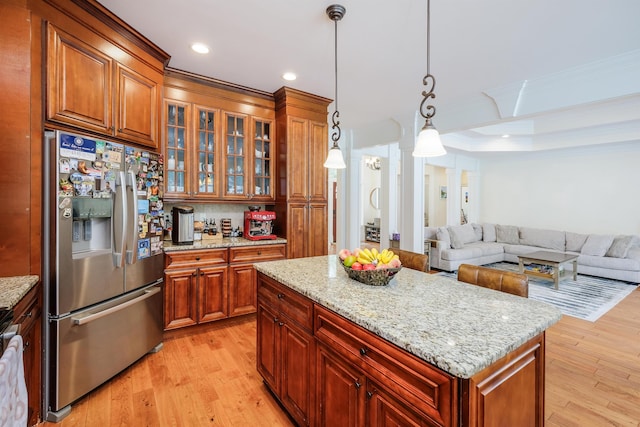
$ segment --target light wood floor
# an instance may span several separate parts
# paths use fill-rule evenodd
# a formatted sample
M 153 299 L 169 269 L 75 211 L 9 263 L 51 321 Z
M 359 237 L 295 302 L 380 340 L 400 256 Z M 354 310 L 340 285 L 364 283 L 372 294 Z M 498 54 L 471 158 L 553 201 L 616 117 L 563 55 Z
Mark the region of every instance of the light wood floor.
M 162 351 L 149 355 L 74 405 L 71 414 L 59 424 L 45 423 L 46 426 L 71 427 L 138 426 L 293 426 L 267 391 L 255 369 L 255 315 L 242 318 L 178 331 L 166 335 Z M 545 411 L 547 427 L 563 427 L 640 426 L 640 289 L 629 296 L 596 322 L 588 322 L 566 316 L 547 331 L 546 366 L 546 400 Z

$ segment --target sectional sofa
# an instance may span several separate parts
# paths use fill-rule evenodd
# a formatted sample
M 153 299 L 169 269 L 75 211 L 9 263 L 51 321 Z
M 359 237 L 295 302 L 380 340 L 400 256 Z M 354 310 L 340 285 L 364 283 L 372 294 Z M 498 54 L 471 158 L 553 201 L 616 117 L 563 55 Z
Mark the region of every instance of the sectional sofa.
M 442 227 L 424 227 L 425 239 L 434 242 L 431 246 L 431 266 L 440 270 L 455 271 L 462 263 L 480 265 L 503 261 L 518 263 L 518 255 L 543 250 L 574 253 L 578 254 L 578 273 L 637 283 L 640 283 L 640 236 L 632 235 L 583 234 L 564 231 L 485 223 Z M 571 268 L 569 263 L 566 268 Z

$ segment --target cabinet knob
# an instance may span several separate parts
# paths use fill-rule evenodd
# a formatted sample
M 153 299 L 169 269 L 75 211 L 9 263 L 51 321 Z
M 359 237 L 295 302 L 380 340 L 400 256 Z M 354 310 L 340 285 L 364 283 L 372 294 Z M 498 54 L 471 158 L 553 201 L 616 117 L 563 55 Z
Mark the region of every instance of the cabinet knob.
M 119 127 L 118 132 L 122 132 L 123 130 L 124 129 L 120 128 Z
M 25 341 L 23 347 L 25 350 L 28 346 L 29 348 L 30 343 L 29 341 Z
M 363 347 L 362 349 L 361 347 L 359 351 L 362 356 L 366 356 L 367 354 L 367 349 Z
M 284 298 L 284 294 L 280 293 L 278 293 L 277 296 L 278 299 L 282 299 Z
M 280 321 L 279 320 L 276 316 L 273 320 L 275 324 L 276 323 Z
M 192 273 L 193 278 L 194 277 L 198 274 L 194 271 L 193 273 Z
M 356 389 L 360 389 L 361 385 L 356 379 L 355 385 Z
M 195 260 L 198 261 L 201 259 L 198 255 L 196 258 L 195 256 Z
M 284 324 L 285 323 L 280 321 L 278 324 L 280 325 L 278 326 L 283 326 Z
M 262 254 L 260 250 L 258 250 L 257 253 L 257 255 L 261 255 Z
M 366 393 L 367 399 L 371 399 L 372 398 L 374 393 L 370 391 L 367 391 Z

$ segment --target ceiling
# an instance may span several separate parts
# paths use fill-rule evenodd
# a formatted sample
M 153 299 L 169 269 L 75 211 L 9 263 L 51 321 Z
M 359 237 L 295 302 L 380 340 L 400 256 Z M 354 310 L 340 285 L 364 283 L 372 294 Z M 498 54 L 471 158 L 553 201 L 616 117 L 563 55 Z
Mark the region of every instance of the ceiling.
M 640 33 L 640 2 L 636 0 L 597 1 L 593 0 L 431 0 L 431 72 L 436 78 L 434 105 L 437 109 L 433 122 L 443 135 L 443 144 L 457 150 L 474 153 L 501 151 L 530 151 L 640 141 Z M 171 55 L 170 67 L 269 92 L 287 86 L 334 99 L 334 24 L 324 12 L 335 0 L 236 0 L 232 1 L 212 0 L 99 0 L 102 4 Z M 401 123 L 412 122 L 421 100 L 422 80 L 427 71 L 426 0 L 339 0 L 347 12 L 338 25 L 338 84 L 341 129 L 359 130 L 391 119 Z M 210 46 L 210 53 L 202 56 L 188 49 L 193 42 L 202 42 Z M 299 76 L 294 82 L 283 81 L 281 75 L 290 70 Z

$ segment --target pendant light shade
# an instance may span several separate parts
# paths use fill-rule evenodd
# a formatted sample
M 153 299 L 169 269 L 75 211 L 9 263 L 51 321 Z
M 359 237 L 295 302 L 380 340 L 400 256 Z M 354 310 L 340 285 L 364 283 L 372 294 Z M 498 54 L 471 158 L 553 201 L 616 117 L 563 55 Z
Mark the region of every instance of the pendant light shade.
M 327 158 L 323 165 L 325 168 L 334 169 L 342 169 L 347 168 L 343 158 L 342 153 L 339 147 L 336 144 L 329 150 Z
M 341 133 L 340 127 L 338 106 L 338 77 L 337 54 L 337 24 L 342 18 L 347 10 L 343 6 L 336 4 L 330 6 L 325 10 L 330 19 L 334 21 L 334 31 L 335 35 L 334 40 L 335 47 L 334 51 L 335 69 L 335 110 L 332 116 L 332 126 L 333 132 L 331 136 L 333 144 L 323 165 L 325 168 L 336 169 L 342 169 L 346 168 L 342 153 L 338 145 Z
M 422 93 L 423 99 L 420 104 L 420 113 L 425 119 L 425 123 L 417 138 L 413 153 L 413 157 L 435 157 L 445 155 L 446 151 L 441 141 L 440 136 L 437 130 L 433 125 L 431 120 L 435 113 L 435 106 L 426 104 L 429 98 L 435 98 L 435 80 L 434 76 L 430 74 L 430 0 L 427 0 L 427 73 L 423 79 L 423 84 L 426 88 Z
M 415 157 L 435 157 L 445 155 L 446 151 L 441 141 L 439 133 L 431 123 L 431 119 L 427 119 L 425 124 L 419 134 L 412 154 Z

